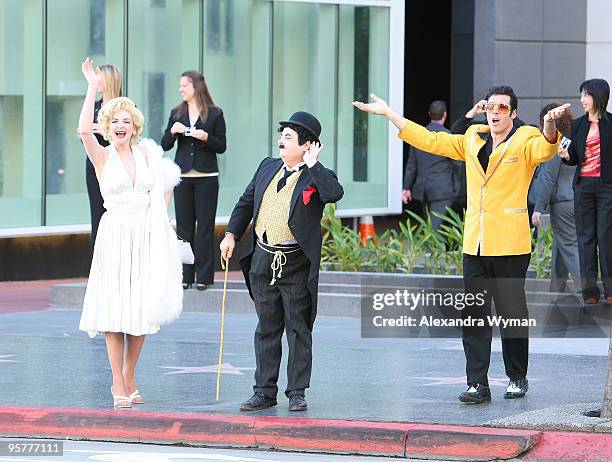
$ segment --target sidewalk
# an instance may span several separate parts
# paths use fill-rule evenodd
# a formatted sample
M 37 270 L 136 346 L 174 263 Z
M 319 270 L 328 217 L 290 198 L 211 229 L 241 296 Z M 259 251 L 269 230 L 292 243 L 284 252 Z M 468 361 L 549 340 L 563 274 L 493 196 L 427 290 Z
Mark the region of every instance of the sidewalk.
M 62 280 L 45 280 L 21 282 L 0 282 L 0 314 L 19 312 L 45 310 L 49 308 L 50 302 L 50 287 L 56 284 L 78 282 L 85 282 L 87 279 L 66 279 Z
M 522 456 L 521 460 L 612 460 L 612 421 L 585 417 L 580 412 L 599 407 L 607 363 L 607 339 L 532 339 L 530 377 L 531 389 L 524 400 L 502 400 L 506 383 L 498 341 L 495 342 L 491 368 L 492 403 L 480 406 L 466 406 L 455 399 L 464 388 L 464 360 L 460 339 L 362 339 L 359 319 L 321 316 L 315 324 L 313 378 L 307 396 L 310 408 L 304 413 L 289 413 L 282 391 L 285 383 L 284 362 L 280 374 L 279 406 L 252 414 L 239 413 L 239 403 L 250 396 L 254 363 L 252 340 L 256 319 L 253 313 L 227 315 L 220 402 L 215 401 L 220 316 L 216 313 L 185 313 L 178 321 L 147 340 L 137 372 L 138 382 L 147 404 L 129 411 L 110 411 L 110 375 L 103 338 L 90 339 L 78 329 L 79 310 L 47 309 L 49 282 L 0 283 L 0 391 L 0 435 L 47 436 L 92 439 L 272 448 L 310 451 L 476 460 Z M 569 382 L 573 391 L 570 396 L 566 391 Z

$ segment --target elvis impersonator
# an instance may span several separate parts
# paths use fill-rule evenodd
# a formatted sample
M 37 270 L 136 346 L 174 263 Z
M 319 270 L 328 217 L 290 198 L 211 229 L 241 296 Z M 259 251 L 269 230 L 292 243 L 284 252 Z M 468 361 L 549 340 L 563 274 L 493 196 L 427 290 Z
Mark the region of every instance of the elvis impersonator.
M 287 368 L 288 383 L 285 393 L 289 399 L 289 411 L 306 411 L 305 389 L 309 387 L 312 365 L 312 330 L 316 315 L 319 271 L 322 241 L 320 224 L 325 204 L 339 201 L 344 193 L 335 173 L 317 161 L 322 147 L 319 140 L 321 125 L 314 116 L 306 112 L 295 112 L 289 120 L 280 122 L 279 158 L 267 157 L 262 161 L 231 214 L 226 234 L 220 245 L 222 265 L 232 256 L 236 240 L 241 239 L 252 219 L 254 234 L 244 240 L 240 262 L 258 317 L 258 323 L 254 337 L 256 363 L 254 395 L 240 406 L 242 411 L 254 411 L 277 405 L 277 386 L 282 350 L 281 337 L 285 329 L 289 350 Z
M 529 318 L 525 294 L 525 278 L 530 259 L 531 243 L 527 205 L 527 195 L 530 182 L 537 166 L 555 156 L 559 151 L 560 134 L 557 130 L 555 120 L 560 118 L 570 104 L 565 104 L 549 111 L 544 118 L 543 133 L 531 126 L 514 127 L 513 122 L 517 115 L 518 99 L 510 86 L 498 86 L 490 89 L 485 99 L 484 108 L 488 123 L 471 125 L 464 135 L 453 135 L 442 131 L 432 132 L 394 112 L 386 102 L 372 94 L 373 103 L 353 102 L 358 109 L 387 117 L 400 131 L 399 138 L 420 150 L 465 162 L 467 185 L 467 208 L 465 218 L 463 246 L 463 273 L 466 293 L 483 294 L 484 305 L 462 309 L 462 319 L 472 318 L 486 320 L 491 313 L 491 299 L 493 299 L 498 317 L 525 320 Z M 460 401 L 468 403 L 480 403 L 491 400 L 488 378 L 492 335 L 492 325 L 485 323 L 463 324 L 463 345 L 466 358 L 467 390 L 459 396 Z M 528 389 L 527 373 L 528 359 L 528 327 L 523 324 L 501 329 L 502 347 L 505 370 L 510 381 L 503 397 L 510 399 L 523 397 Z

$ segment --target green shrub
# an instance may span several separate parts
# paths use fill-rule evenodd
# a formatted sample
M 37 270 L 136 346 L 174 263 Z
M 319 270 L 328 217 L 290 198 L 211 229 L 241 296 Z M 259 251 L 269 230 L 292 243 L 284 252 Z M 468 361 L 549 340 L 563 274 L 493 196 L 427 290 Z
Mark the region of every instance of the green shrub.
M 463 256 L 462 252 L 464 221 L 460 215 L 451 209 L 447 209 L 447 215 L 433 214 L 443 219 L 439 231 L 432 229 L 430 216 L 423 218 L 408 210 L 409 219 L 399 223 L 399 232 L 393 229 L 389 229 L 371 239 L 367 239 L 362 247 L 360 235 L 349 226 L 344 226 L 341 221 L 335 214 L 335 205 L 329 205 L 326 210 L 322 226 L 324 230 L 321 263 L 322 269 L 340 271 L 359 271 L 401 273 L 414 273 L 416 267 L 421 266 L 428 274 L 462 274 L 463 264 Z M 552 231 L 550 227 L 541 231 L 537 244 L 532 237 L 535 250 L 531 260 L 531 267 L 535 270 L 537 278 L 549 278 L 551 273 L 552 247 Z

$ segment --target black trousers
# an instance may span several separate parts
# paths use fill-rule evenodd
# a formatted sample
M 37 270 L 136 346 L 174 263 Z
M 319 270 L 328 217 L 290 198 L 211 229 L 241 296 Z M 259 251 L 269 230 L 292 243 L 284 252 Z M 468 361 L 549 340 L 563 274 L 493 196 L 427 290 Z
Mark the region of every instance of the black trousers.
M 91 247 L 94 247 L 100 221 L 102 216 L 106 210 L 103 205 L 104 201 L 101 195 L 98 179 L 97 179 L 93 165 L 87 158 L 86 175 L 86 182 L 90 208 L 91 224 Z
M 177 225 L 177 233 L 179 237 L 191 243 L 195 258 L 194 265 L 183 265 L 183 283 L 192 283 L 195 277 L 196 283 L 209 284 L 214 283 L 215 253 L 215 243 L 214 239 L 215 223 L 219 185 L 217 176 L 211 177 L 183 177 L 174 191 L 174 200 Z
M 576 229 L 578 240 L 578 247 L 580 270 L 582 282 L 582 295 L 585 300 L 590 297 L 599 299 L 600 291 L 597 285 L 598 262 L 604 289 L 605 296 L 612 296 L 612 184 L 603 183 L 600 178 L 588 177 L 581 177 L 574 187 L 574 194 Z
M 276 397 L 278 390 L 277 384 L 282 354 L 282 334 L 285 329 L 288 347 L 286 396 L 305 393 L 305 389 L 309 387 L 312 367 L 312 338 L 311 315 L 312 311 L 311 296 L 307 286 L 310 262 L 300 249 L 293 253 L 286 254 L 287 260 L 282 270 L 282 277 L 276 279 L 274 285 L 270 285 L 272 274 L 271 266 L 274 256 L 257 246 L 253 255 L 249 276 L 258 322 L 254 337 L 256 364 L 254 392 L 261 392 L 270 397 Z
M 530 259 L 530 254 L 511 256 L 475 256 L 464 254 L 463 264 L 465 293 L 484 294 L 484 305 L 465 308 L 462 312 L 462 319 L 469 317 L 485 320 L 484 326 L 463 327 L 463 344 L 466 361 L 467 383 L 480 383 L 488 385 L 488 372 L 490 361 L 492 334 L 492 327 L 487 318 L 491 313 L 491 300 L 494 301 L 497 316 L 513 319 L 529 319 L 525 293 L 525 278 Z M 513 381 L 527 376 L 529 332 L 527 327 L 514 327 L 502 328 L 500 325 L 503 357 L 506 374 Z

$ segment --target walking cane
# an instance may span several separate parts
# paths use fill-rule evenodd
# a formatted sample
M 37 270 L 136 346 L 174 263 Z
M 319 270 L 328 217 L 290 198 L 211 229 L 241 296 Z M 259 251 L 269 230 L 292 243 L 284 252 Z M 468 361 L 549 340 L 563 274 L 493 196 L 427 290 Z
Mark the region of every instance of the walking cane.
M 218 367 L 216 389 L 216 400 L 219 401 L 220 389 L 220 381 L 222 364 L 222 360 L 224 340 L 224 327 L 225 307 L 227 288 L 227 284 L 229 264 L 229 256 L 225 263 L 224 283 L 223 290 L 221 322 L 220 348 L 219 353 Z

